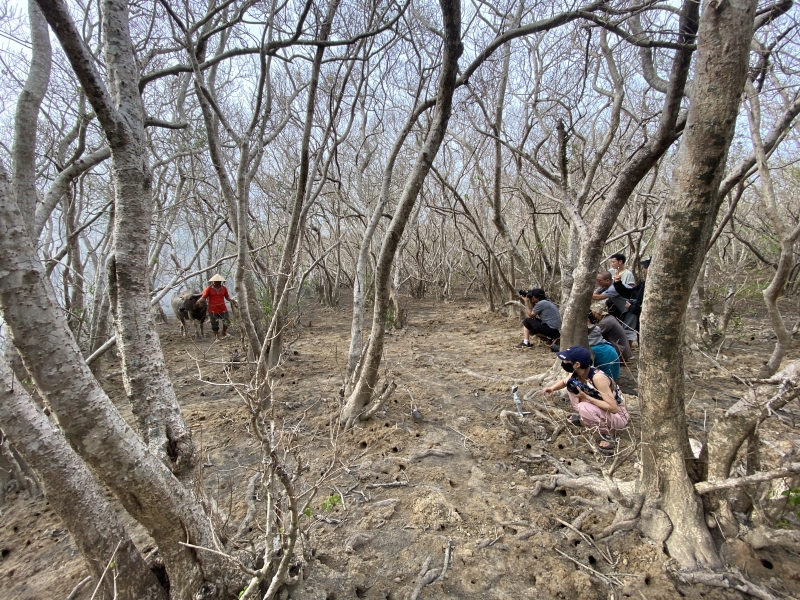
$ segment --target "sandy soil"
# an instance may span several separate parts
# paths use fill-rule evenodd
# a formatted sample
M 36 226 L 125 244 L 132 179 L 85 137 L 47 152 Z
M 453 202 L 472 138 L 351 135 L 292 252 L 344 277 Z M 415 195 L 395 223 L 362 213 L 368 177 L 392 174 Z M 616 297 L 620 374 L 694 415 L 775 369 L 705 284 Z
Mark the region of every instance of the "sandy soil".
M 519 319 L 489 313 L 477 298 L 448 303 L 425 300 L 409 304 L 409 326 L 388 336 L 383 367 L 399 385 L 384 411 L 346 434 L 331 436 L 331 424 L 340 407 L 339 391 L 348 344 L 350 311 L 305 304 L 289 336 L 288 356 L 275 392 L 274 415 L 277 425 L 296 430 L 302 460 L 309 462 L 308 478 L 326 468 L 336 454 L 337 470 L 322 486 L 303 525 L 310 531 L 302 546 L 307 558 L 303 580 L 288 596 L 301 599 L 408 598 L 428 556 L 431 568 L 442 568 L 446 549 L 451 547 L 451 560 L 444 578 L 423 588 L 421 598 L 608 598 L 613 591 L 617 598 L 740 598 L 740 593 L 684 584 L 667 574 L 670 559 L 637 531 L 620 532 L 595 545 L 593 538 L 612 522 L 614 512 L 604 512 L 606 500 L 564 490 L 544 491 L 535 496 L 531 476 L 566 468 L 574 473 L 597 472 L 615 460 L 597 453 L 593 435 L 568 426 L 553 440 L 554 429 L 569 413 L 569 403 L 536 395 L 525 402 L 525 409 L 539 412 L 528 417 L 524 435 L 515 438 L 500 421 L 501 410 L 514 410 L 510 385 L 549 368 L 555 360 L 545 345 L 514 351 L 520 336 Z M 197 343 L 180 336 L 175 320 L 158 328 L 176 390 L 206 464 L 201 471 L 205 490 L 216 502 L 230 534 L 244 515 L 244 491 L 258 457 L 242 401 L 227 382 L 221 366 L 237 343 L 236 337 L 214 345 L 209 336 Z M 64 598 L 88 572 L 65 527 L 44 500 L 8 491 L 0 526 L 0 598 Z M 692 436 L 702 440 L 716 413 L 731 405 L 742 391 L 729 372 L 751 377 L 773 345 L 753 308 L 733 335 L 733 345 L 709 357 L 688 355 L 687 412 Z M 721 542 L 724 555 L 752 579 L 782 595 L 796 595 L 800 585 L 797 556 L 770 550 L 754 552 L 740 542 Z M 800 412 L 796 404 L 763 429 L 765 466 L 781 452 L 800 447 Z M 131 417 L 120 383 L 118 360 L 103 359 L 101 380 L 124 416 Z M 638 397 L 626 395 L 632 422 L 619 441 L 623 455 L 638 436 L 639 415 Z M 620 461 L 615 477 L 632 480 L 637 473 L 635 454 Z M 600 503 L 582 523 L 583 539 L 566 527 L 585 511 L 587 501 Z M 637 373 L 634 361 L 620 377 L 623 390 L 634 389 Z M 143 531 L 134 529 L 135 541 L 145 550 L 151 543 Z M 521 382 L 520 396 L 536 391 L 531 385 Z M 411 418 L 412 402 L 423 416 L 419 422 Z M 92 590 L 88 585 L 76 597 L 90 598 Z M 217 362 L 197 365 L 196 356 Z M 789 358 L 800 358 L 796 343 Z M 337 494 L 344 502 L 324 502 Z

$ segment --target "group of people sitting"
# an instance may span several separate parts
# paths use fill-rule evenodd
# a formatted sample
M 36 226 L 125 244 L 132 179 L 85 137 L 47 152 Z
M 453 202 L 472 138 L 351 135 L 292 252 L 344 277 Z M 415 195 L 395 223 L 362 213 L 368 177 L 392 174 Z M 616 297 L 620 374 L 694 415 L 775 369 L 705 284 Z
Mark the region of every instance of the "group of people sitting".
M 615 450 L 614 432 L 627 426 L 628 415 L 618 383 L 621 362 L 625 364 L 632 359 L 631 342 L 637 340 L 646 277 L 650 262 L 649 258 L 640 262 L 642 269 L 642 280 L 637 284 L 633 275 L 625 266 L 625 255 L 615 254 L 610 257 L 612 269 L 597 274 L 597 287 L 592 294 L 593 303 L 587 317 L 589 348 L 573 346 L 564 351 L 559 350 L 561 315 L 555 304 L 547 299 L 545 292 L 539 288 L 520 292 L 527 315 L 523 321 L 524 339 L 515 348 L 530 348 L 534 336 L 546 341 L 561 360 L 562 369 L 570 373 L 568 377 L 542 390 L 547 394 L 566 388 L 572 407 L 577 412 L 570 417 L 570 424 L 598 430 L 600 437 L 599 450 L 608 454 Z

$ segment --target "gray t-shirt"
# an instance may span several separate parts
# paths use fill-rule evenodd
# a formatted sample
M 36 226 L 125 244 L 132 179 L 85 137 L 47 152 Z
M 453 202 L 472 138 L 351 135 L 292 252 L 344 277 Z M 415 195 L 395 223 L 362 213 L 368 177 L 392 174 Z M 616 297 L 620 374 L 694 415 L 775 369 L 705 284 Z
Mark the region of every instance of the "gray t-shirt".
M 532 312 L 537 315 L 544 324 L 559 331 L 562 323 L 560 314 L 557 307 L 553 303 L 548 300 L 540 300 L 532 307 Z
M 606 298 L 611 301 L 617 310 L 621 313 L 626 312 L 626 304 L 627 300 L 620 295 L 612 285 L 608 288 L 599 288 L 594 292 L 608 297 Z

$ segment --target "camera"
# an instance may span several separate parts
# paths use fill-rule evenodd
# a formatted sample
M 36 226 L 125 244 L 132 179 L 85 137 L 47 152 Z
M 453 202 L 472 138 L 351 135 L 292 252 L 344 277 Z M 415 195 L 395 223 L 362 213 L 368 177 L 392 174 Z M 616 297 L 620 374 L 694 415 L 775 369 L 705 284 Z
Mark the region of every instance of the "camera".
M 532 298 L 533 296 L 533 291 L 535 290 L 519 290 L 518 293 L 521 296 L 527 298 Z
M 581 386 L 577 382 L 572 379 L 569 379 L 566 384 L 566 387 L 569 392 L 575 395 L 579 394 L 581 391 Z

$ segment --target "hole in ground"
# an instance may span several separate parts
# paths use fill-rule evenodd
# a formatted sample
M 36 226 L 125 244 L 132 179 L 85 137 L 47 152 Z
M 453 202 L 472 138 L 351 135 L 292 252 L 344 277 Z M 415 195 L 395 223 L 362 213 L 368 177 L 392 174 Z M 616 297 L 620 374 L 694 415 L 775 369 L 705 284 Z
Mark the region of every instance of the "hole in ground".
M 591 565 L 597 564 L 595 563 L 597 562 L 596 559 L 591 555 L 589 555 L 588 560 Z
M 650 575 L 646 576 L 645 575 L 644 581 L 645 585 L 649 586 L 651 584 L 651 580 L 649 576 Z
M 367 443 L 366 441 L 362 441 L 359 445 L 361 449 L 362 448 L 363 449 L 367 447 Z
M 761 559 L 761 563 L 765 568 L 770 569 L 770 570 L 774 568 L 774 566 L 772 562 L 766 559 Z

